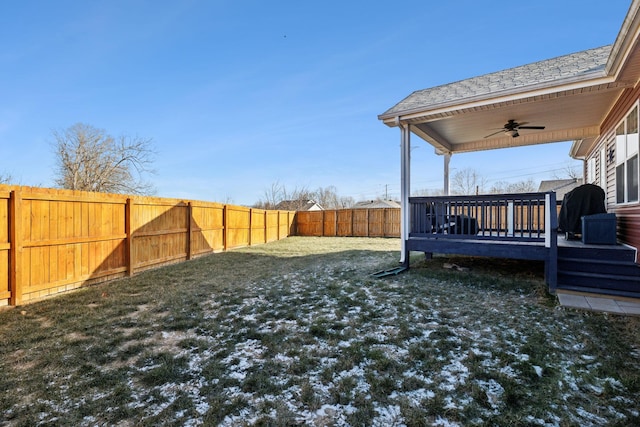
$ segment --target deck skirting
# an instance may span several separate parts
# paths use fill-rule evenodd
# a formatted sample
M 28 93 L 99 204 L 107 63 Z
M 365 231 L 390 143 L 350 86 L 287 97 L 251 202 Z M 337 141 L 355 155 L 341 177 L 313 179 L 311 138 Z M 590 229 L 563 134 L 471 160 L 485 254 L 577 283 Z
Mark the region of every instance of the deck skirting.
M 484 240 L 462 239 L 450 239 L 420 238 L 410 237 L 407 243 L 407 248 L 411 251 L 418 251 L 428 253 L 455 254 L 462 255 L 481 256 L 529 260 L 547 260 L 549 256 L 549 248 L 546 248 L 543 242 L 501 241 Z

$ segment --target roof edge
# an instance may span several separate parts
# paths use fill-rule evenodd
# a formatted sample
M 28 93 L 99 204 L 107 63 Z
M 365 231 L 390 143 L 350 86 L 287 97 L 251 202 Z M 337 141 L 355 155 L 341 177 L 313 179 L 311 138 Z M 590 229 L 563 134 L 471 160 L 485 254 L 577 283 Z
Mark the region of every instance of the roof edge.
M 618 75 L 623 67 L 630 51 L 637 42 L 640 25 L 640 0 L 633 0 L 622 24 L 619 32 L 614 43 L 608 60 L 605 69 L 608 75 Z
M 442 102 L 438 104 L 434 104 L 425 109 L 419 107 L 390 113 L 386 112 L 378 115 L 378 119 L 382 121 L 399 118 L 420 113 L 427 115 L 431 112 L 454 107 L 457 109 L 465 108 L 470 104 L 474 104 L 479 102 L 495 100 L 506 97 L 513 97 L 518 95 L 522 95 L 520 98 L 530 97 L 536 91 L 557 89 L 552 92 L 559 92 L 570 89 L 566 86 L 575 85 L 580 85 L 579 88 L 585 88 L 591 86 L 596 86 L 607 82 L 600 81 L 609 77 L 604 70 L 596 70 L 582 75 L 578 77 L 571 77 L 560 80 L 553 80 L 551 84 L 539 83 L 490 93 L 466 98 L 452 102 Z M 396 126 L 396 123 L 388 123 L 391 127 Z

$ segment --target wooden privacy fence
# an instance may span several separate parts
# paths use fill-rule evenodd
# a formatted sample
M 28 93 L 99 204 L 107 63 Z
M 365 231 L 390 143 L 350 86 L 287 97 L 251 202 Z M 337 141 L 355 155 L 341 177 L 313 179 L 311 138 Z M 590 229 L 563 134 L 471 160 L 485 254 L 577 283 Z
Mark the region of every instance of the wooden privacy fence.
M 74 289 L 81 286 L 133 274 L 137 271 L 190 259 L 199 255 L 274 241 L 292 235 L 296 213 L 287 211 L 270 211 L 216 203 L 162 198 L 92 193 L 29 187 L 0 185 L 0 305 L 16 305 Z
M 369 209 L 347 209 L 316 211 L 300 211 L 296 213 L 296 235 L 303 236 L 328 236 L 333 237 L 337 236 L 346 237 L 400 237 L 400 208 L 371 208 Z
M 400 237 L 400 230 L 401 216 L 399 208 L 372 208 L 368 209 L 347 209 L 316 211 L 297 211 L 295 221 L 296 235 L 300 236 L 349 237 Z M 485 209 L 484 214 L 486 218 L 490 220 L 494 227 L 498 226 L 499 218 L 506 218 L 509 209 L 508 205 L 494 207 L 490 210 Z M 520 226 L 525 215 L 539 215 L 538 211 L 531 207 L 523 208 L 517 205 L 515 209 L 516 226 Z

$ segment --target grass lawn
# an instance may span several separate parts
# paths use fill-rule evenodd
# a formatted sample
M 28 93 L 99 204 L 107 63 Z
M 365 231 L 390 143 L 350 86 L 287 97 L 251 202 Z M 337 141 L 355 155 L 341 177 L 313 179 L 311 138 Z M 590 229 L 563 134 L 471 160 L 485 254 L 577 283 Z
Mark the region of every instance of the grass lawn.
M 382 279 L 372 278 L 371 273 L 398 265 L 399 239 L 295 237 L 261 246 L 212 255 L 17 308 L 0 310 L 0 426 L 68 425 L 179 426 L 309 425 L 314 426 L 565 426 L 640 425 L 640 319 L 561 309 L 545 291 L 542 264 L 466 257 L 439 258 L 425 261 L 416 254 L 410 272 Z M 455 263 L 460 269 L 443 267 Z

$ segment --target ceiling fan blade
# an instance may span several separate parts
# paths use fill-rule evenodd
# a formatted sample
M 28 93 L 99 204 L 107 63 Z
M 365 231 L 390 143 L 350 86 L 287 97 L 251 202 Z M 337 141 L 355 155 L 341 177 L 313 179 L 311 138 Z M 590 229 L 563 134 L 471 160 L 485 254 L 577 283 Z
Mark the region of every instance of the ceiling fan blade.
M 536 129 L 540 130 L 545 129 L 545 126 L 518 126 L 518 129 Z
M 500 129 L 502 130 L 499 130 L 484 137 L 485 139 L 491 137 L 500 133 L 504 133 L 505 131 L 505 129 Z

